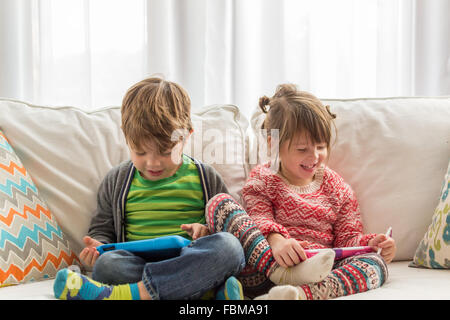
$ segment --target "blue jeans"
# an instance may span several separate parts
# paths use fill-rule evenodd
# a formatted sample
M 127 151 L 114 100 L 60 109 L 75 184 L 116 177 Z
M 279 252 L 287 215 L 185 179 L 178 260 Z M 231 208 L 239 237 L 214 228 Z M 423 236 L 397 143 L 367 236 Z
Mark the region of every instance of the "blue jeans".
M 104 253 L 98 258 L 94 266 L 92 278 L 100 283 L 113 284 L 135 283 L 142 280 L 152 299 L 176 300 L 187 299 L 199 299 L 208 291 L 218 286 L 231 276 L 239 274 L 245 265 L 245 258 L 241 244 L 232 234 L 225 232 L 221 232 L 206 236 L 191 242 L 188 246 L 183 248 L 179 256 L 162 261 L 150 262 L 125 250 L 117 250 Z

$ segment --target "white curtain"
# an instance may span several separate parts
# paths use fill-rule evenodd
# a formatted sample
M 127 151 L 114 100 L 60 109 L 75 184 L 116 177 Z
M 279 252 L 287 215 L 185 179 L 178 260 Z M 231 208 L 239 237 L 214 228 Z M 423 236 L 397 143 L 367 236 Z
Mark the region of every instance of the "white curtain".
M 178 82 L 189 91 L 194 109 L 210 104 L 221 103 L 235 103 L 247 114 L 251 113 L 261 95 L 272 95 L 278 83 L 292 82 L 322 98 L 338 98 L 431 95 L 450 95 L 450 0 L 191 0 L 0 0 L 0 96 L 23 100 L 36 104 L 73 105 L 87 109 L 120 104 L 125 91 L 134 83 L 155 73 L 163 74 L 166 79 Z

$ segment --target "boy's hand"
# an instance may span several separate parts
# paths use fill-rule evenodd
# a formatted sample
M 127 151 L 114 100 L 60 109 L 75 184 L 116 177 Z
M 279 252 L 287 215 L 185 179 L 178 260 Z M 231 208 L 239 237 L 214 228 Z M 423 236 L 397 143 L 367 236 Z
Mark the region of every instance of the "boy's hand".
M 396 247 L 394 239 L 390 237 L 386 237 L 386 235 L 384 234 L 377 234 L 375 238 L 371 239 L 368 243 L 369 247 L 370 245 L 374 251 L 376 251 L 380 248 L 382 249 L 380 255 L 382 256 L 386 263 L 390 263 L 393 259 L 395 255 L 396 251 Z
M 272 250 L 273 256 L 280 266 L 287 268 L 298 264 L 303 261 L 307 259 L 306 253 L 304 251 L 302 245 L 307 242 L 300 242 L 292 238 L 288 239 L 284 238 L 281 234 L 275 233 L 271 233 L 267 239 Z
M 190 237 L 194 240 L 210 234 L 208 228 L 204 225 L 198 223 L 194 223 L 192 224 L 183 224 L 179 227 L 183 230 L 187 232 Z
M 99 255 L 99 253 L 96 249 L 96 247 L 101 245 L 104 244 L 88 236 L 86 236 L 82 239 L 86 246 L 81 252 L 79 256 L 80 260 L 87 266 L 89 267 L 93 267 Z

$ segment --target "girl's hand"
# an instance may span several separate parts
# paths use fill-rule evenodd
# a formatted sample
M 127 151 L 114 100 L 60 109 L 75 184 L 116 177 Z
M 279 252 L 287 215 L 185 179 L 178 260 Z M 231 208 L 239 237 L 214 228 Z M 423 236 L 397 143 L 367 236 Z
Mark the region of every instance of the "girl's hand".
M 375 238 L 371 239 L 368 243 L 369 247 L 370 245 L 374 251 L 376 251 L 380 248 L 382 249 L 380 255 L 382 256 L 386 263 L 390 263 L 393 259 L 395 255 L 396 251 L 396 247 L 394 239 L 390 237 L 386 237 L 386 235 L 384 234 L 377 234 Z
M 204 225 L 198 223 L 194 223 L 192 224 L 183 224 L 179 227 L 183 230 L 187 232 L 190 237 L 194 240 L 210 234 L 209 229 Z
M 79 257 L 82 262 L 87 266 L 89 267 L 93 267 L 99 255 L 99 253 L 96 248 L 96 247 L 101 245 L 104 244 L 88 236 L 86 236 L 82 239 L 86 246 L 80 253 Z
M 285 239 L 281 234 L 275 233 L 271 233 L 267 239 L 272 250 L 273 256 L 280 266 L 287 268 L 298 264 L 303 261 L 307 259 L 306 254 L 303 249 L 302 244 L 306 244 L 306 242 L 300 242 L 293 238 Z

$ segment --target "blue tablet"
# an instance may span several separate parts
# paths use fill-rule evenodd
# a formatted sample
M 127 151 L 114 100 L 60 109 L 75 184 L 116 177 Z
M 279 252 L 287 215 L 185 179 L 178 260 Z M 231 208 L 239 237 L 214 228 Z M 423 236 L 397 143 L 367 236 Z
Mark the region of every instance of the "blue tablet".
M 96 247 L 100 255 L 106 252 L 121 249 L 129 251 L 148 260 L 161 260 L 171 258 L 179 255 L 182 248 L 190 244 L 191 241 L 183 237 L 177 235 L 167 236 L 151 239 L 132 241 L 127 242 L 106 244 Z

